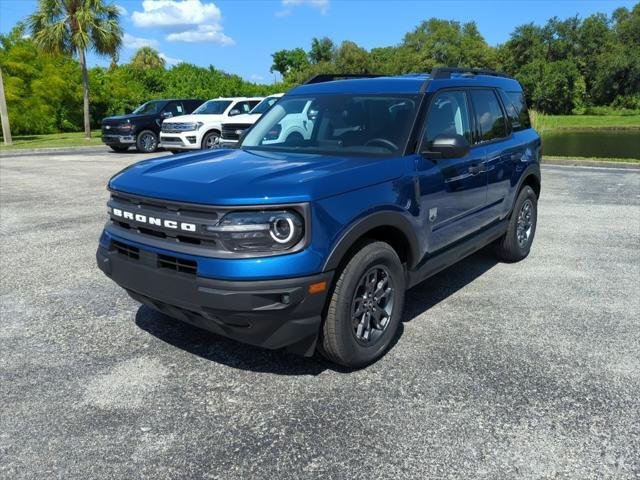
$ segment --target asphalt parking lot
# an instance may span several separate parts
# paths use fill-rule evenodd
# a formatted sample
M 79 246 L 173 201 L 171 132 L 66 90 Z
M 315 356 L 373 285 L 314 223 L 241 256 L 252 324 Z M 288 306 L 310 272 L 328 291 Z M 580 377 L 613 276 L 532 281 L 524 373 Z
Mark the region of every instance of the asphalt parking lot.
M 638 478 L 640 472 L 640 175 L 639 171 L 545 166 L 537 236 L 530 257 L 520 264 L 501 264 L 484 250 L 408 292 L 406 314 L 398 342 L 382 360 L 362 371 L 347 372 L 322 361 L 249 347 L 212 335 L 139 306 L 97 269 L 94 256 L 100 231 L 105 220 L 106 180 L 142 154 L 117 154 L 98 149 L 72 154 L 41 154 L 0 158 L 0 478 L 151 478 L 156 479 L 397 478 Z

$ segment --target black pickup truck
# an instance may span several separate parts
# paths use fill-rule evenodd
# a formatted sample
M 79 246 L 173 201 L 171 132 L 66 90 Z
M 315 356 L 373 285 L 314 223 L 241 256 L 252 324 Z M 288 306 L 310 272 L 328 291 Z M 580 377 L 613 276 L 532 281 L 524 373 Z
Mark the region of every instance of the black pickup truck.
M 171 117 L 190 114 L 204 102 L 199 99 L 163 99 L 159 100 L 153 100 L 145 103 L 129 114 L 104 118 L 101 123 L 103 142 L 117 152 L 124 152 L 134 145 L 139 152 L 148 153 L 156 151 L 159 143 L 158 138 L 163 120 Z

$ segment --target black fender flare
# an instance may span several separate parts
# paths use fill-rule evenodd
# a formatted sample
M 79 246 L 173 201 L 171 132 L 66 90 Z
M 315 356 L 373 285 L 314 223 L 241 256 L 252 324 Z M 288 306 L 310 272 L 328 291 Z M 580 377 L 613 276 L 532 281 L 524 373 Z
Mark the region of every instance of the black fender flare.
M 392 227 L 403 233 L 408 245 L 408 258 L 407 265 L 410 269 L 420 260 L 420 249 L 414 226 L 402 213 L 395 211 L 381 211 L 369 215 L 359 220 L 348 229 L 336 243 L 332 249 L 323 267 L 323 271 L 328 271 L 335 270 L 349 250 L 354 244 L 368 232 L 379 227 Z
M 518 185 L 515 191 L 519 192 L 525 180 L 530 176 L 534 176 L 537 180 L 541 186 L 541 171 L 539 163 L 529 164 L 521 175 L 519 180 Z
M 526 179 L 531 176 L 535 177 L 540 185 L 541 187 L 541 171 L 539 163 L 535 163 L 527 166 L 520 176 L 517 186 L 513 190 L 513 196 L 511 199 L 511 203 L 508 214 L 505 218 L 510 218 L 518 195 L 522 188 Z

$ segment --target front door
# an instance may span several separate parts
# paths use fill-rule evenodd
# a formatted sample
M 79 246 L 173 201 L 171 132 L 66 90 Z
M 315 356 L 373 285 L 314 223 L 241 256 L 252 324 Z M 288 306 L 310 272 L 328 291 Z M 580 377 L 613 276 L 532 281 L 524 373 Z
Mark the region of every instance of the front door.
M 487 177 L 485 163 L 485 151 L 472 149 L 469 154 L 461 158 L 448 159 L 420 157 L 417 165 L 421 196 L 421 209 L 424 213 L 429 237 L 428 250 L 432 252 L 439 250 L 475 232 L 483 226 L 483 220 L 476 214 L 486 206 L 487 198 Z M 448 90 L 436 94 L 431 103 L 427 116 L 422 145 L 428 151 L 430 142 L 438 135 L 458 134 L 467 138 L 471 144 L 473 137 L 468 93 L 462 90 Z

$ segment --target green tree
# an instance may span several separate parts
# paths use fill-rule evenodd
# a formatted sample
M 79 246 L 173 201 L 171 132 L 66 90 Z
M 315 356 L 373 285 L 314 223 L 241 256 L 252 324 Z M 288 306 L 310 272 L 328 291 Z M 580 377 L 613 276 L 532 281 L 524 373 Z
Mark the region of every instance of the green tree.
M 344 41 L 336 51 L 334 63 L 336 68 L 336 73 L 348 73 L 352 74 L 367 73 L 371 73 L 371 61 L 368 51 L 360 47 L 356 43 L 349 41 Z
M 149 46 L 145 46 L 137 50 L 131 59 L 130 63 L 133 67 L 141 69 L 157 68 L 164 69 L 165 67 L 165 60 L 160 55 L 158 51 Z
M 332 40 L 328 37 L 324 37 L 319 39 L 314 37 L 312 40 L 311 48 L 308 54 L 309 59 L 312 64 L 316 64 L 324 62 L 330 62 L 333 58 L 335 50 L 335 46 Z
M 293 71 L 300 71 L 307 67 L 309 63 L 306 52 L 301 48 L 297 48 L 292 50 L 281 50 L 272 54 L 273 63 L 270 72 L 278 71 L 284 78 Z
M 462 26 L 459 22 L 432 18 L 423 22 L 413 31 L 406 34 L 399 49 L 399 63 L 396 68 L 403 72 L 428 71 L 437 66 L 492 68 L 495 63 L 494 55 L 491 49 L 479 32 L 474 22 L 467 23 Z
M 107 4 L 104 0 L 39 0 L 37 10 L 29 16 L 27 22 L 32 33 L 33 39 L 37 46 L 46 52 L 78 56 L 82 72 L 84 125 L 85 134 L 88 139 L 91 135 L 89 103 L 89 78 L 86 59 L 86 52 L 90 50 L 100 55 L 111 56 L 120 48 L 122 41 L 122 30 L 119 23 L 119 13 L 117 7 L 111 3 Z

